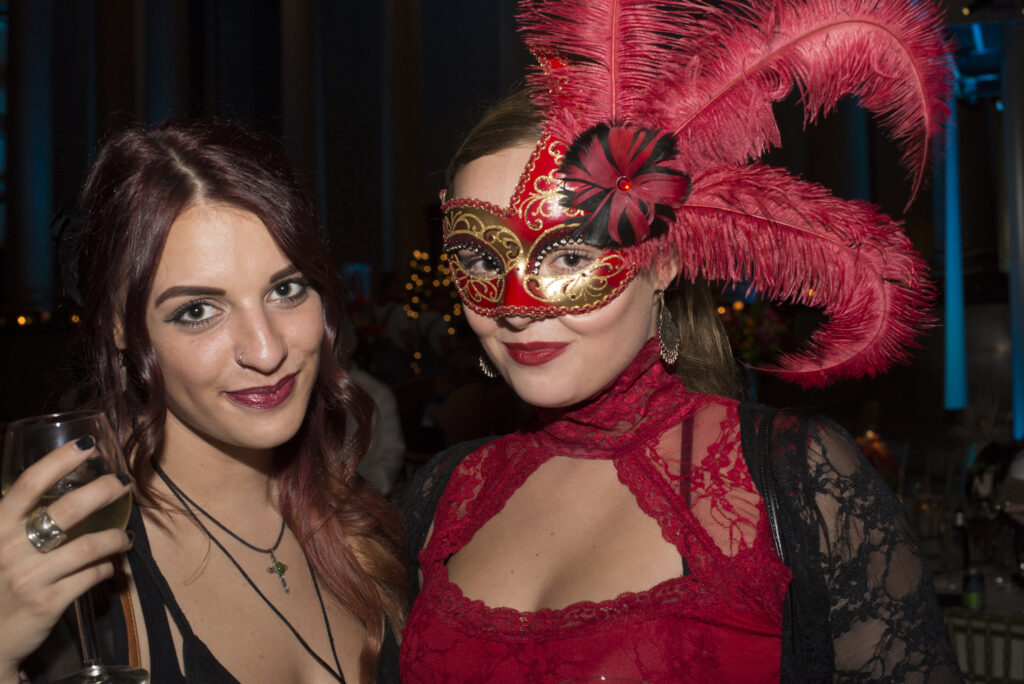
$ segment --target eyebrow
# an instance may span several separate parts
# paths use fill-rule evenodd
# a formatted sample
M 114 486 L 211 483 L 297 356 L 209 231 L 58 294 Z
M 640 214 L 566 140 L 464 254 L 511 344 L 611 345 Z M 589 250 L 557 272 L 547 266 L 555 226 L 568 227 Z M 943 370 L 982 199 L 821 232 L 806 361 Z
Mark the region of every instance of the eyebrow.
M 165 290 L 156 298 L 154 306 L 158 306 L 167 300 L 175 297 L 188 296 L 222 296 L 227 293 L 222 289 L 197 286 L 173 286 Z
M 192 297 L 199 296 L 222 296 L 226 294 L 226 291 L 222 289 L 199 286 L 185 285 L 179 286 L 172 286 L 163 291 L 155 300 L 154 306 L 158 306 L 167 300 L 176 297 L 188 296 Z M 289 265 L 271 275 L 268 282 L 272 284 L 288 276 L 299 273 L 299 269 L 293 265 Z
M 300 272 L 298 268 L 293 265 L 288 265 L 272 275 L 268 281 L 272 284 L 281 279 L 298 273 Z

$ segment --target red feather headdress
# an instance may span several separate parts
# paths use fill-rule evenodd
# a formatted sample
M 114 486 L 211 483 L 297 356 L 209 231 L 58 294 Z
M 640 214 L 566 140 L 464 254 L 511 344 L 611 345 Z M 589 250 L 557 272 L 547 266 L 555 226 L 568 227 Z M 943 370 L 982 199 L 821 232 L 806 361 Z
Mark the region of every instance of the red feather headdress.
M 766 297 L 822 308 L 828 319 L 799 353 L 782 356 L 770 371 L 805 386 L 823 385 L 840 378 L 875 374 L 908 357 L 906 348 L 932 321 L 927 305 L 935 295 L 924 264 L 897 222 L 866 203 L 835 198 L 827 189 L 756 161 L 781 140 L 771 105 L 799 90 L 808 123 L 832 110 L 844 95 L 855 95 L 900 149 L 916 195 L 932 159 L 933 146 L 948 116 L 952 55 L 936 6 L 925 0 L 522 0 L 519 17 L 522 34 L 541 64 L 528 78 L 534 101 L 545 118 L 545 132 L 571 146 L 561 170 L 565 180 L 565 205 L 587 211 L 577 222 L 588 243 L 617 246 L 635 264 L 647 267 L 664 255 L 666 243 L 677 251 L 683 277 L 745 283 Z

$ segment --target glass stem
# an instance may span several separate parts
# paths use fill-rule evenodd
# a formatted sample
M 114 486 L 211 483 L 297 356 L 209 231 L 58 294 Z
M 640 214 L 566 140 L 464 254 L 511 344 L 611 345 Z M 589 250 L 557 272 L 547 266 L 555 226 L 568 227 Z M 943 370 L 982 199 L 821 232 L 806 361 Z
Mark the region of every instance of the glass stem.
M 94 675 L 103 672 L 102 662 L 100 658 L 95 623 L 93 604 L 91 590 L 87 591 L 74 602 L 75 614 L 78 629 L 83 666 L 86 674 Z

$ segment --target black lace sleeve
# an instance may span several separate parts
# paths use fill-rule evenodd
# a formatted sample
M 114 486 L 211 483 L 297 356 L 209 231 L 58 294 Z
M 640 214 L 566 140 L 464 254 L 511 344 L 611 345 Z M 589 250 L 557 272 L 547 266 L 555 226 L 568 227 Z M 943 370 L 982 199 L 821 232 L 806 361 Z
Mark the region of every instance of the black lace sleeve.
M 424 544 L 433 521 L 434 512 L 455 467 L 469 454 L 493 438 L 489 437 L 459 444 L 438 454 L 426 464 L 419 468 L 411 481 L 397 496 L 396 502 L 406 533 L 408 544 L 408 579 L 410 605 L 419 593 L 419 569 L 417 557 Z M 376 680 L 377 684 L 396 684 L 400 683 L 399 670 L 399 645 L 389 629 L 382 649 Z
M 407 535 L 409 556 L 408 576 L 410 592 L 410 604 L 419 592 L 419 569 L 417 557 L 424 544 L 433 521 L 435 510 L 454 469 L 468 455 L 495 437 L 489 437 L 459 444 L 439 453 L 426 464 L 418 469 L 413 479 L 398 497 L 396 503 Z
M 794 681 L 951 682 L 962 681 L 941 615 L 927 563 L 919 549 L 918 538 L 898 499 L 863 457 L 860 450 L 843 429 L 825 418 L 784 411 L 774 419 L 772 459 L 782 494 L 779 516 L 794 581 L 786 616 L 789 644 L 783 644 L 799 661 L 783 667 L 783 677 Z

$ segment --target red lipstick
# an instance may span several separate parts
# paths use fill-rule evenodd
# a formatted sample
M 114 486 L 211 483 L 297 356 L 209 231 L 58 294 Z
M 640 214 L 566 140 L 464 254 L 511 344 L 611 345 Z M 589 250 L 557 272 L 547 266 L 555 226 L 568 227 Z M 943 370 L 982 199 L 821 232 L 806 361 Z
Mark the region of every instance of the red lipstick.
M 247 408 L 266 410 L 273 409 L 285 402 L 291 395 L 295 386 L 296 372 L 286 376 L 279 382 L 272 386 L 247 388 L 247 389 L 231 392 L 225 392 L 226 396 L 235 403 Z
M 561 355 L 569 343 L 564 342 L 531 342 L 529 343 L 503 343 L 506 348 L 511 359 L 517 363 L 528 366 L 538 366 L 546 363 Z

